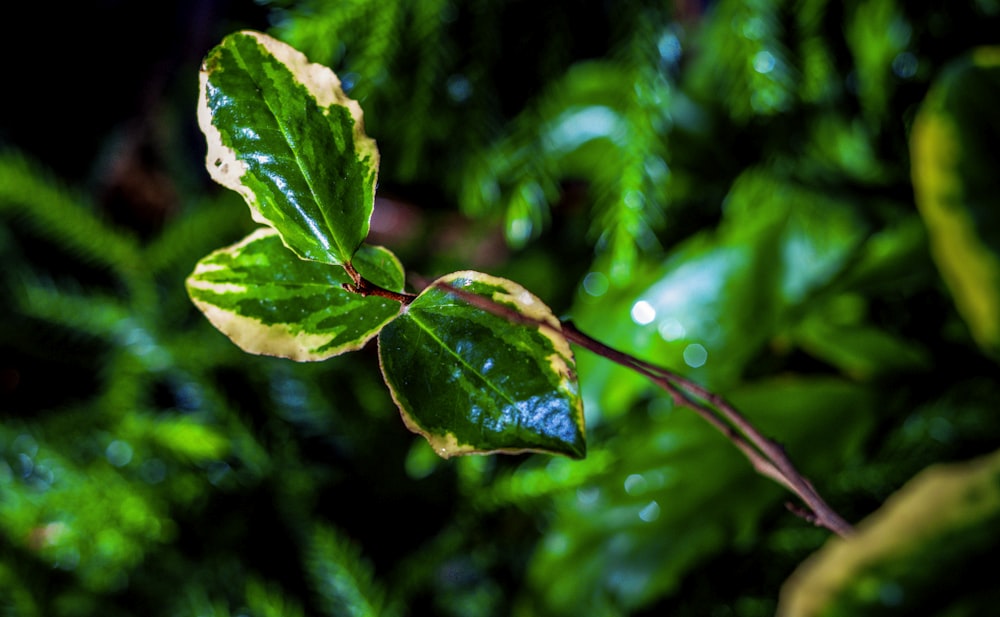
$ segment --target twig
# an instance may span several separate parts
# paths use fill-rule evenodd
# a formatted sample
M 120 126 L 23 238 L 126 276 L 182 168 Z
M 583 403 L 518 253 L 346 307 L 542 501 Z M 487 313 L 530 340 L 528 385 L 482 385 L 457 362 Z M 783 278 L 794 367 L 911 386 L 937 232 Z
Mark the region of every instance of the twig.
M 341 285 L 345 290 L 367 297 L 372 295 L 385 298 L 399 302 L 405 306 L 411 303 L 417 296 L 406 292 L 396 292 L 384 288 L 362 277 L 349 261 L 343 265 L 343 267 L 354 283 L 346 283 Z
M 562 322 L 563 335 L 569 340 L 599 355 L 642 374 L 671 394 L 675 402 L 696 412 L 708 420 L 740 449 L 758 472 L 781 484 L 799 497 L 809 509 L 811 515 L 804 518 L 841 536 L 851 535 L 853 528 L 828 505 L 811 484 L 796 468 L 781 445 L 765 437 L 725 399 L 695 383 L 670 371 L 609 347 L 577 329 L 572 322 Z
M 780 444 L 764 436 L 724 398 L 667 369 L 640 359 L 609 346 L 580 331 L 571 321 L 551 322 L 531 318 L 509 307 L 443 282 L 436 282 L 437 286 L 478 308 L 494 314 L 514 323 L 546 328 L 564 336 L 567 340 L 615 363 L 632 370 L 647 378 L 668 393 L 676 405 L 692 410 L 718 430 L 744 454 L 758 473 L 780 484 L 799 497 L 807 508 L 788 506 L 792 512 L 815 525 L 824 527 L 841 536 L 849 536 L 854 529 L 828 505 L 810 483 L 795 467 Z M 366 281 L 354 272 L 354 289 L 375 293 L 365 285 Z M 399 301 L 407 304 L 414 298 L 409 294 Z

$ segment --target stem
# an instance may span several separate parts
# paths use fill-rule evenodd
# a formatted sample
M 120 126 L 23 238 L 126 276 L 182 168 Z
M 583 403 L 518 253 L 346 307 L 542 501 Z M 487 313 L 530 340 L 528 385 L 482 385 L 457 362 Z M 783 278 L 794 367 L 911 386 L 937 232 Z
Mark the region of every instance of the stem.
M 642 360 L 604 344 L 579 330 L 571 321 L 561 321 L 559 325 L 534 319 L 486 298 L 444 283 L 436 284 L 472 305 L 516 323 L 548 328 L 563 336 L 569 341 L 613 362 L 643 375 L 668 393 L 676 405 L 692 410 L 718 430 L 744 454 L 758 473 L 782 485 L 801 499 L 807 509 L 789 504 L 789 510 L 813 524 L 826 528 L 842 537 L 850 536 L 854 529 L 828 505 L 811 484 L 796 468 L 780 444 L 764 436 L 724 398 L 687 379 L 664 368 Z
M 843 537 L 850 535 L 854 529 L 828 505 L 811 484 L 796 468 L 781 445 L 763 435 L 725 399 L 695 383 L 666 369 L 641 360 L 604 344 L 579 330 L 572 322 L 563 321 L 562 334 L 570 341 L 620 365 L 642 374 L 669 393 L 676 404 L 695 411 L 721 432 L 746 456 L 757 471 L 784 486 L 799 497 L 810 510 L 803 515 L 801 509 L 790 507 L 791 511 Z
M 416 297 L 416 295 L 404 292 L 395 292 L 384 288 L 375 284 L 361 276 L 349 261 L 343 267 L 352 280 L 352 284 L 343 283 L 343 288 L 350 292 L 358 294 L 364 297 L 373 296 L 378 296 L 399 302 L 405 306 L 410 304 Z

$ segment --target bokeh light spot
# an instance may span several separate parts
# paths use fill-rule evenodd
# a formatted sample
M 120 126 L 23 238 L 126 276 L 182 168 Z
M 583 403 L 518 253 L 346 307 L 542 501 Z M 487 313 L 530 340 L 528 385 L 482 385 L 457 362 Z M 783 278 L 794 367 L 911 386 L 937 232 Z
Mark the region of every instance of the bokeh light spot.
M 653 500 L 640 510 L 638 515 L 641 520 L 645 522 L 654 522 L 660 517 L 660 505 L 654 500 Z
M 686 334 L 686 329 L 676 318 L 667 318 L 659 323 L 658 327 L 658 331 L 661 337 L 666 341 L 671 341 L 683 338 Z
M 683 358 L 686 364 L 693 368 L 698 368 L 704 365 L 707 361 L 708 353 L 704 346 L 700 344 L 695 343 L 687 346 L 683 352 Z
M 456 74 L 447 79 L 446 86 L 449 97 L 456 103 L 461 103 L 467 100 L 472 95 L 472 87 L 470 81 L 464 75 Z
M 120 440 L 113 440 L 107 447 L 105 451 L 105 455 L 110 464 L 116 467 L 124 467 L 132 460 L 133 454 L 133 448 L 127 442 Z
M 894 74 L 901 79 L 910 79 L 916 75 L 918 67 L 918 61 L 915 55 L 909 52 L 902 52 L 895 57 L 892 62 L 892 69 Z
M 589 295 L 595 297 L 603 296 L 609 290 L 609 280 L 607 276 L 600 272 L 590 272 L 583 278 L 583 287 L 585 292 Z
M 656 317 L 656 311 L 650 303 L 644 300 L 638 301 L 632 306 L 631 313 L 632 320 L 639 325 L 647 325 L 654 321 Z
M 578 502 L 583 506 L 591 506 L 596 504 L 600 497 L 600 489 L 596 487 L 579 487 L 576 492 Z
M 647 491 L 649 487 L 649 483 L 643 475 L 639 474 L 631 474 L 624 480 L 624 488 L 627 494 L 632 495 L 639 495 Z
M 775 68 L 776 62 L 775 57 L 768 51 L 764 50 L 759 52 L 754 56 L 753 63 L 754 70 L 762 74 L 766 74 L 770 72 Z

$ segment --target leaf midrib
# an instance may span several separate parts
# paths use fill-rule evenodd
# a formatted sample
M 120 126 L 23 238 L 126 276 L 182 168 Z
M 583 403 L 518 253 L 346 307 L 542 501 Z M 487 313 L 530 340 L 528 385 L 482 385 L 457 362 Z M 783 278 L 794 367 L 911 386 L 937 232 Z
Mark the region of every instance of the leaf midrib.
M 510 397 L 507 393 L 497 387 L 489 380 L 477 369 L 472 366 L 460 355 L 437 336 L 435 334 L 432 328 L 420 320 L 412 309 L 405 313 L 428 335 L 452 356 L 458 360 L 460 364 L 468 369 L 471 373 L 475 375 L 492 390 L 502 397 L 507 402 L 517 408 L 517 402 Z
M 307 166 L 297 150 L 291 146 L 287 125 L 282 121 L 282 117 L 273 107 L 269 98 L 263 94 L 266 90 L 255 78 L 249 69 L 249 65 L 238 46 L 234 48 L 234 55 L 239 65 L 257 86 L 261 88 L 261 98 L 268 110 L 273 116 L 278 127 L 288 146 L 312 196 L 312 200 L 322 218 L 326 229 L 336 245 L 339 255 L 333 255 L 343 264 L 350 260 L 349 251 L 345 250 L 339 237 L 322 205 L 310 174 L 306 173 Z M 253 37 L 248 37 L 266 55 L 271 58 L 292 76 L 292 80 L 304 88 L 304 84 L 298 80 L 294 72 L 272 55 Z M 320 246 L 325 252 L 329 253 L 329 248 Z M 302 213 L 308 218 L 308 213 Z

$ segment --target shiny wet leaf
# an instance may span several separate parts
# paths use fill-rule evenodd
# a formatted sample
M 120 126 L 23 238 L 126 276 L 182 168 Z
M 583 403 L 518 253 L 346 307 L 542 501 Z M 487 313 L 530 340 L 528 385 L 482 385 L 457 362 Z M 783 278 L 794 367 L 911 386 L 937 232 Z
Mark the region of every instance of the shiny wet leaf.
M 400 303 L 376 296 L 363 297 L 345 290 L 340 285 L 352 282 L 342 267 L 299 259 L 284 247 L 276 231 L 262 228 L 235 245 L 215 251 L 200 261 L 187 282 L 188 292 L 194 302 L 212 323 L 244 350 L 252 353 L 285 357 L 301 361 L 320 360 L 361 347 L 399 312 Z M 354 257 L 354 265 L 364 277 L 392 291 L 402 291 L 404 270 L 388 249 L 366 245 Z
M 559 332 L 559 322 L 540 300 L 513 282 L 474 272 L 458 272 L 441 278 L 425 290 L 397 319 L 387 325 L 378 336 L 382 372 L 408 428 L 424 436 L 440 456 L 471 453 L 541 451 L 581 457 L 585 454 L 583 410 L 576 379 L 574 358 L 565 339 Z M 448 290 L 442 283 L 485 298 L 548 326 L 544 327 L 514 323 L 504 317 L 472 305 Z
M 373 205 L 379 158 L 375 142 L 364 134 L 361 107 L 343 93 L 338 77 L 326 67 L 310 63 L 302 53 L 262 33 L 246 31 L 228 36 L 205 57 L 200 77 L 199 122 L 208 142 L 206 166 L 214 180 L 244 196 L 256 221 L 275 227 L 285 244 L 301 257 L 332 264 L 348 263 L 367 235 Z

